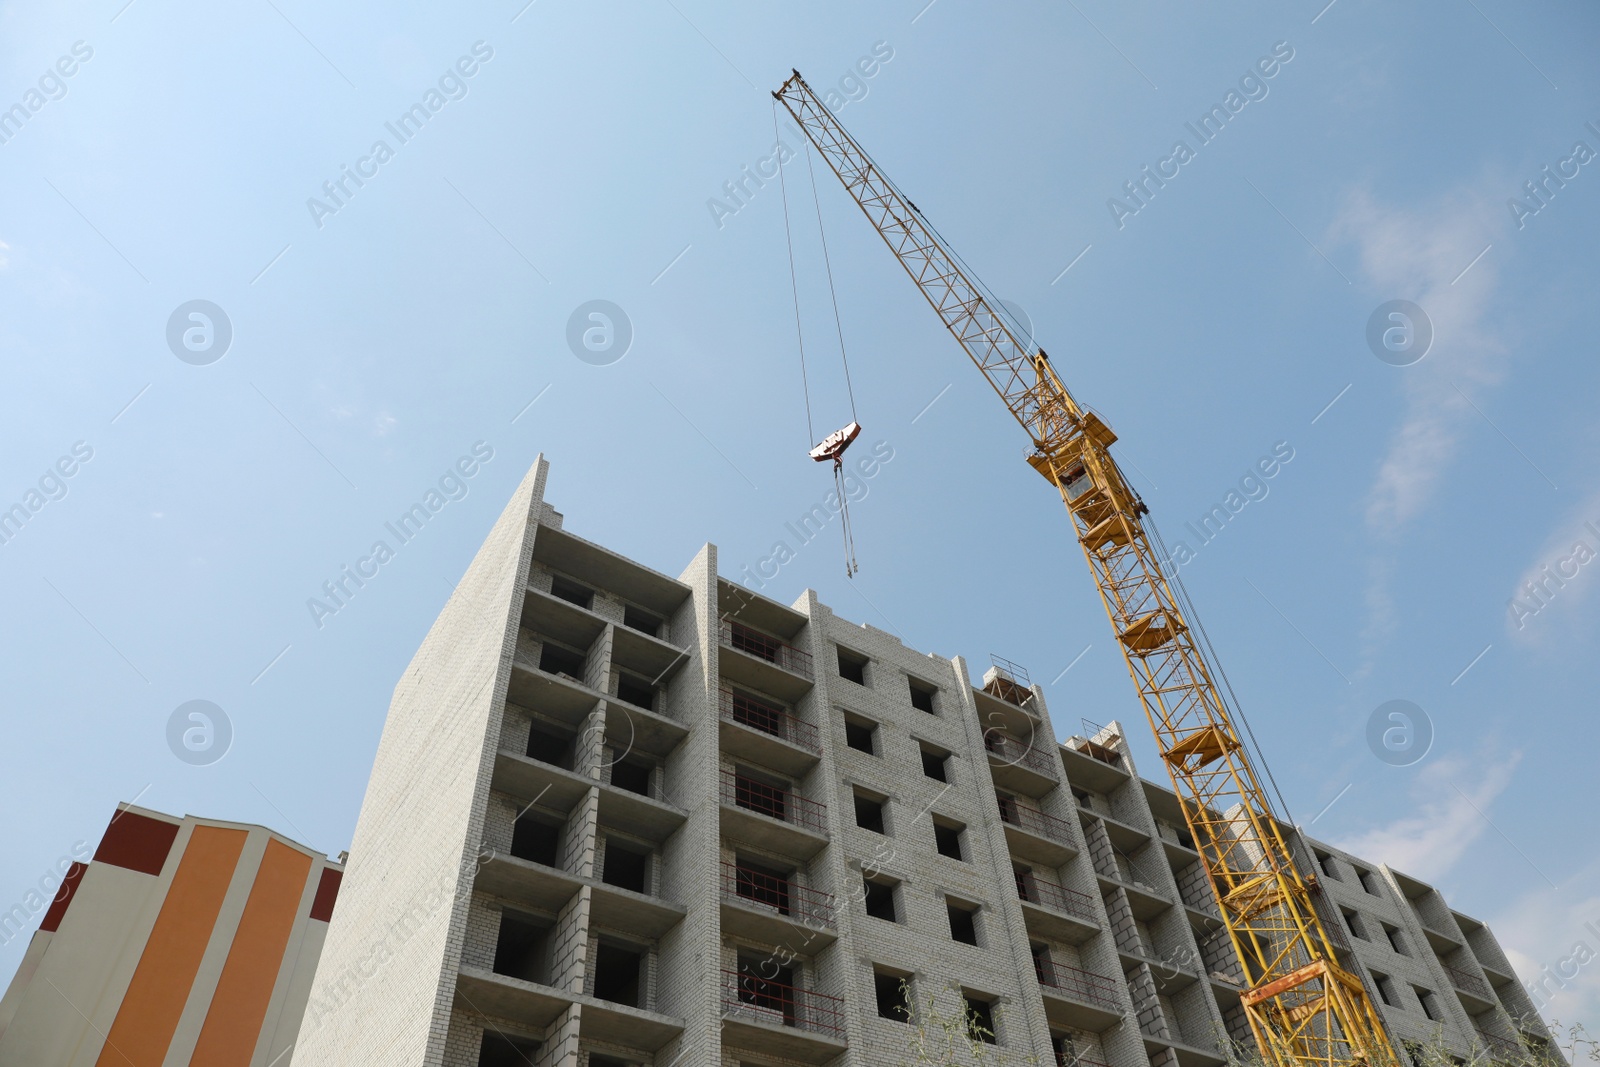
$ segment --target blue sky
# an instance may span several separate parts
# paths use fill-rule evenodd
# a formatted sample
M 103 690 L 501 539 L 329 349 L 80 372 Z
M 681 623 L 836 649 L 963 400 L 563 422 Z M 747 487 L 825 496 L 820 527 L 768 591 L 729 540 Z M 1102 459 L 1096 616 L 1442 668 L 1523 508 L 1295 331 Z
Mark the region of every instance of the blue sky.
M 1314 832 L 1439 884 L 1460 909 L 1494 922 L 1527 979 L 1568 954 L 1600 913 L 1593 712 L 1600 573 L 1573 545 L 1600 551 L 1593 317 L 1600 166 L 1573 149 L 1600 150 L 1596 12 L 1585 4 L 1307 2 L 1217 6 L 1017 3 L 768 4 L 511 2 L 328 8 L 287 0 L 228 7 L 114 0 L 0 8 L 0 109 L 19 105 L 0 145 L 1 506 L 29 509 L 0 552 L 7 732 L 0 754 L 0 906 L 10 907 L 81 838 L 93 844 L 117 801 L 269 824 L 332 854 L 347 847 L 392 685 L 514 486 L 541 450 L 551 459 L 550 497 L 574 531 L 675 574 L 710 540 L 730 577 L 757 563 L 832 483 L 810 460 L 778 185 L 730 203 L 723 187 L 774 153 L 772 90 L 797 66 L 818 90 L 837 89 L 842 119 L 997 294 L 1023 308 L 1065 379 L 1117 429 L 1121 455 L 1171 542 L 1279 447 L 1293 453 L 1181 571 L 1296 818 Z M 1005 655 L 1046 685 L 1061 735 L 1084 719 L 1128 721 L 1147 774 L 1158 767 L 1061 504 L 1021 458 L 1027 442 L 835 182 L 817 176 L 859 420 L 894 452 L 853 509 L 861 574 L 847 581 L 832 530 L 784 566 L 766 590 L 787 602 L 810 585 L 839 612 L 942 654 Z M 803 155 L 786 167 L 818 435 L 850 420 Z M 446 483 L 447 504 L 337 614 L 314 621 L 306 603 L 482 442 L 472 477 Z M 1365 741 L 1373 710 L 1397 698 L 1423 708 L 1435 738 L 1419 763 L 1386 765 Z M 1395 367 L 1367 347 L 1368 317 L 1391 299 L 1420 305 L 1435 333 L 1424 359 Z M 195 767 L 168 750 L 167 720 L 191 699 L 222 707 L 234 735 L 222 761 Z M 611 300 L 632 323 L 631 347 L 609 366 L 578 360 L 565 338 L 575 308 Z M 168 347 L 168 318 L 194 299 L 220 306 L 233 334 L 222 358 L 189 363 Z M 1562 1020 L 1600 1018 L 1600 971 L 1583 970 L 1550 1007 Z M 1187 129 L 1234 91 L 1238 107 L 1207 144 Z M 432 90 L 437 108 L 403 139 L 387 128 Z M 1123 191 L 1147 167 L 1178 170 L 1138 204 Z M 0 948 L 0 973 L 20 959 L 21 939 Z

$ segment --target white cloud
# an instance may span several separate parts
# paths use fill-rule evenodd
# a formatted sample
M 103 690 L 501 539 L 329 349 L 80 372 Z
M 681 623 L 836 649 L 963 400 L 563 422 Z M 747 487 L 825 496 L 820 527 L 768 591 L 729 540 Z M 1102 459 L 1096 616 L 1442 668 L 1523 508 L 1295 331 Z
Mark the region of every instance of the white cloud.
M 1521 574 L 1507 599 L 1521 605 L 1520 609 L 1507 604 L 1506 625 L 1511 638 L 1528 645 L 1542 645 L 1553 640 L 1570 649 L 1575 636 L 1576 613 L 1600 585 L 1600 525 L 1600 490 L 1596 490 L 1557 522 L 1548 537 Z
M 1564 1024 L 1583 1023 L 1592 1035 L 1600 1033 L 1600 858 L 1593 859 L 1558 888 L 1542 885 L 1524 894 L 1487 919 L 1541 1014 Z
M 1498 282 L 1493 250 L 1463 273 L 1489 242 L 1484 221 L 1496 202 L 1491 192 L 1463 190 L 1446 196 L 1436 207 L 1415 211 L 1379 204 L 1363 190 L 1352 194 L 1330 230 L 1334 239 L 1355 242 L 1366 282 L 1386 299 L 1407 299 L 1421 306 L 1433 324 L 1434 338 L 1428 354 L 1418 363 L 1396 370 L 1406 406 L 1368 496 L 1367 517 L 1369 528 L 1391 536 L 1423 510 L 1439 477 L 1447 470 L 1471 421 L 1478 418 L 1467 398 L 1498 382 L 1505 349 L 1485 327 L 1483 319 Z
M 1368 829 L 1336 844 L 1350 853 L 1370 858 L 1430 883 L 1448 873 L 1489 826 L 1485 818 L 1494 799 L 1507 787 L 1521 755 L 1515 754 L 1492 761 L 1441 757 L 1425 764 L 1411 792 L 1416 805 L 1412 813 L 1389 824 Z

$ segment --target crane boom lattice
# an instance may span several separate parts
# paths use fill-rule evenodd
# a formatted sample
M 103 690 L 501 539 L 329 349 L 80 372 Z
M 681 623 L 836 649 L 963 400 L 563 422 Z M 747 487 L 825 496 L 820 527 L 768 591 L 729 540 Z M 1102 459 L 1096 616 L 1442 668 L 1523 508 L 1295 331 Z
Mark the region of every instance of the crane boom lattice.
M 1385 1029 L 1361 981 L 1338 963 L 1313 901 L 1313 886 L 1297 869 L 1285 834 L 1165 572 L 1141 517 L 1148 512 L 1109 452 L 1116 436 L 1095 413 L 1078 403 L 1060 380 L 1044 351 L 1016 330 L 947 246 L 796 72 L 773 96 L 784 104 L 945 324 L 1034 442 L 1028 462 L 1057 489 L 1067 509 L 1177 794 L 1234 947 L 1247 972 L 1241 1002 L 1263 1057 L 1273 1067 L 1374 1065 L 1394 1062 Z

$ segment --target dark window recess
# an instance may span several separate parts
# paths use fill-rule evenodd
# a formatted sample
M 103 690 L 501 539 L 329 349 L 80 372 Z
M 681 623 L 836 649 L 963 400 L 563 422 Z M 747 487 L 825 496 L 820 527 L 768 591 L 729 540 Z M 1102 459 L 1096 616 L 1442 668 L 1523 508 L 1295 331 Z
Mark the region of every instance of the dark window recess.
M 993 1002 L 983 998 L 965 995 L 965 1001 L 968 1036 L 972 1040 L 992 1044 L 997 1043 L 993 1006 Z
M 606 844 L 603 863 L 602 881 L 607 884 L 640 893 L 648 893 L 649 853 L 625 847 L 608 840 Z
M 553 867 L 559 866 L 559 850 L 561 827 L 541 820 L 533 816 L 525 815 L 515 820 L 511 853 L 514 857 Z
M 970 945 L 977 946 L 978 942 L 976 927 L 976 908 L 947 900 L 947 911 L 951 936 L 953 940 Z
M 588 1059 L 589 1067 L 640 1067 L 636 1061 L 628 1061 L 614 1057 L 591 1053 Z
M 584 677 L 586 657 L 582 654 L 547 642 L 542 644 L 539 666 L 539 670 L 553 674 L 564 674 L 580 680 Z
M 1380 897 L 1383 895 L 1376 876 L 1371 870 L 1359 869 L 1358 876 L 1363 889 L 1367 894 Z
M 908 992 L 905 981 L 901 976 L 881 972 L 874 970 L 874 982 L 878 1015 L 883 1018 L 909 1023 L 911 1018 Z
M 931 714 L 935 713 L 934 699 L 935 689 L 914 680 L 908 680 L 912 706 L 916 709 Z
M 593 590 L 576 582 L 561 576 L 554 576 L 552 582 L 551 595 L 586 609 L 591 608 L 594 594 Z
M 796 1006 L 794 994 L 794 974 L 792 968 L 784 967 L 773 969 L 770 960 L 751 958 L 741 956 L 739 960 L 738 998 L 740 1002 L 781 1014 L 785 1025 L 794 1026 L 796 1022 Z
M 1341 908 L 1341 914 L 1352 935 L 1360 940 L 1368 940 L 1363 924 L 1358 914 L 1351 909 Z
M 537 1040 L 506 1035 L 494 1030 L 488 1030 L 483 1033 L 476 1067 L 524 1067 L 536 1063 L 540 1044 Z
M 1015 798 L 1009 795 L 997 792 L 996 797 L 1000 816 L 1003 821 L 1015 824 L 1018 818 Z
M 870 755 L 875 754 L 874 739 L 875 727 L 871 724 L 858 720 L 846 719 L 844 724 L 847 746 Z
M 1331 879 L 1339 880 L 1339 876 L 1337 871 L 1336 862 L 1330 854 L 1318 852 L 1316 856 L 1317 863 L 1323 874 Z
M 546 977 L 544 973 L 547 941 L 551 929 L 550 925 L 517 913 L 507 911 L 502 912 L 493 967 L 495 973 L 532 982 L 542 983 Z
M 961 828 L 956 825 L 934 821 L 934 833 L 937 851 L 942 855 L 959 860 L 964 859 L 961 842 Z
M 1391 1007 L 1398 1007 L 1397 997 L 1390 977 L 1376 972 L 1372 972 L 1380 997 L 1384 1004 Z
M 593 995 L 598 999 L 640 1008 L 640 979 L 643 956 L 641 952 L 624 947 L 601 942 L 597 947 Z
M 624 674 L 618 676 L 617 693 L 618 698 L 632 705 L 648 710 L 653 710 L 654 706 L 655 692 L 654 688 L 648 684 Z
M 624 604 L 624 625 L 630 628 L 647 634 L 651 636 L 659 636 L 661 625 L 661 620 L 655 616 L 630 604 Z
M 894 885 L 873 881 L 864 877 L 864 902 L 866 913 L 870 916 L 890 922 L 898 922 Z
M 530 730 L 526 753 L 531 758 L 569 770 L 573 768 L 573 738 L 569 735 L 533 726 Z
M 884 807 L 886 802 L 856 793 L 854 797 L 856 824 L 860 827 L 881 834 L 885 833 Z
M 840 677 L 862 685 L 866 685 L 866 670 L 868 659 L 839 646 L 837 650 L 838 667 Z
M 921 752 L 922 765 L 924 775 L 937 781 L 948 782 L 947 765 L 948 755 L 924 748 Z
M 786 820 L 786 808 L 787 792 L 781 788 L 740 773 L 736 773 L 735 784 L 735 806 L 782 820 Z
M 1432 1021 L 1441 1021 L 1442 1017 L 1437 999 L 1432 991 L 1423 987 L 1413 986 L 1413 990 L 1426 1016 Z
M 616 762 L 611 768 L 611 784 L 617 787 L 641 795 L 650 796 L 651 765 L 629 759 Z
M 1014 876 L 1017 893 L 1019 900 L 1027 902 L 1037 902 L 1037 897 L 1035 887 L 1035 881 L 1031 868 L 1014 867 Z
M 1403 933 L 1397 928 L 1384 924 L 1383 928 L 1392 949 L 1397 953 L 1403 955 L 1408 955 Z
M 773 907 L 782 915 L 791 914 L 790 895 L 790 874 L 740 860 L 736 868 L 736 892 L 738 896 Z

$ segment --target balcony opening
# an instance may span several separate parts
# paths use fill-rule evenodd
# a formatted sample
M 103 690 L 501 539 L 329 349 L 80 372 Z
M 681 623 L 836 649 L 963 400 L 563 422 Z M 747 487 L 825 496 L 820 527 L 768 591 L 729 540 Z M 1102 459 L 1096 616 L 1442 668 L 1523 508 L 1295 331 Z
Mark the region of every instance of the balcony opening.
M 989 1044 L 997 1044 L 997 1032 L 993 998 L 963 991 L 966 1024 L 968 1037 L 973 1041 Z
M 594 595 L 593 590 L 577 582 L 556 574 L 552 579 L 551 595 L 585 609 L 591 609 Z
M 611 785 L 644 796 L 650 796 L 650 781 L 652 769 L 651 765 L 637 759 L 629 758 L 614 763 L 611 767 Z
M 932 686 L 914 679 L 908 679 L 911 703 L 914 708 L 929 714 L 935 714 L 935 698 L 936 688 Z
M 586 656 L 582 653 L 543 640 L 538 669 L 547 673 L 566 676 L 581 683 L 585 670 Z
M 760 779 L 743 771 L 737 771 L 734 777 L 735 792 L 734 801 L 737 807 L 786 821 L 789 794 L 783 787 Z
M 839 646 L 837 650 L 838 672 L 840 677 L 863 686 L 867 684 L 866 674 L 869 661 L 866 657 Z
M 965 860 L 962 844 L 964 825 L 934 816 L 933 823 L 936 848 L 939 854 L 957 860 Z
M 946 897 L 946 907 L 951 937 L 954 941 L 978 947 L 977 917 L 978 906 L 957 901 Z
M 514 857 L 553 867 L 560 867 L 559 855 L 562 827 L 553 821 L 530 813 L 524 813 L 514 823 L 511 853 Z
M 878 1017 L 909 1024 L 911 1020 L 911 1008 L 907 976 L 879 969 L 875 967 L 873 973 Z
M 1016 825 L 1019 821 L 1016 801 L 1014 797 L 1008 794 L 997 792 L 996 796 L 1000 817 L 1004 822 Z
M 1052 986 L 1056 984 L 1048 945 L 1036 945 L 1031 948 L 1031 955 L 1037 979 L 1042 984 Z
M 606 839 L 603 862 L 602 881 L 607 884 L 642 894 L 649 894 L 650 851 L 624 845 L 614 839 Z
M 844 720 L 846 743 L 849 748 L 871 755 L 876 755 L 875 744 L 876 725 L 866 720 L 847 715 Z
M 896 898 L 898 883 L 890 881 L 880 881 L 864 876 L 864 907 L 868 915 L 888 922 L 899 923 L 899 916 Z
M 1019 900 L 1026 902 L 1037 902 L 1038 896 L 1034 874 L 1030 868 L 1018 866 L 1013 868 L 1016 889 Z
M 573 760 L 574 740 L 573 736 L 536 725 L 531 727 L 526 751 L 526 755 L 534 759 L 568 770 L 573 769 Z
M 646 611 L 631 604 L 624 604 L 624 625 L 631 629 L 641 632 L 653 637 L 659 637 L 663 621 L 658 617 Z
M 926 777 L 942 782 L 949 782 L 947 766 L 949 754 L 923 745 L 921 749 L 921 757 L 923 772 Z
M 887 802 L 884 798 L 876 798 L 858 791 L 853 791 L 856 826 L 880 834 L 886 834 L 885 810 Z
M 791 915 L 791 872 L 781 871 L 750 862 L 741 858 L 737 862 L 735 870 L 735 891 L 737 896 L 775 909 L 781 915 Z
M 655 688 L 647 682 L 624 673 L 619 673 L 616 694 L 619 699 L 637 707 L 647 710 L 654 710 L 656 692 Z
M 740 954 L 738 961 L 737 995 L 739 1003 L 773 1015 L 773 1022 L 792 1027 L 796 1025 L 796 993 L 793 968 L 787 967 L 775 967 L 772 959 Z
M 526 914 L 510 911 L 502 911 L 493 964 L 494 973 L 526 981 L 543 984 L 547 981 L 547 945 L 553 924 Z
M 513 1036 L 491 1029 L 483 1033 L 476 1067 L 527 1067 L 538 1062 L 537 1056 L 542 1043 L 534 1039 Z
M 729 644 L 735 649 L 773 663 L 778 663 L 780 658 L 779 650 L 783 644 L 774 638 L 733 621 L 730 625 Z
M 633 1007 L 640 1007 L 641 973 L 644 955 L 641 951 L 601 940 L 597 945 L 594 978 L 593 995 L 598 999 Z

